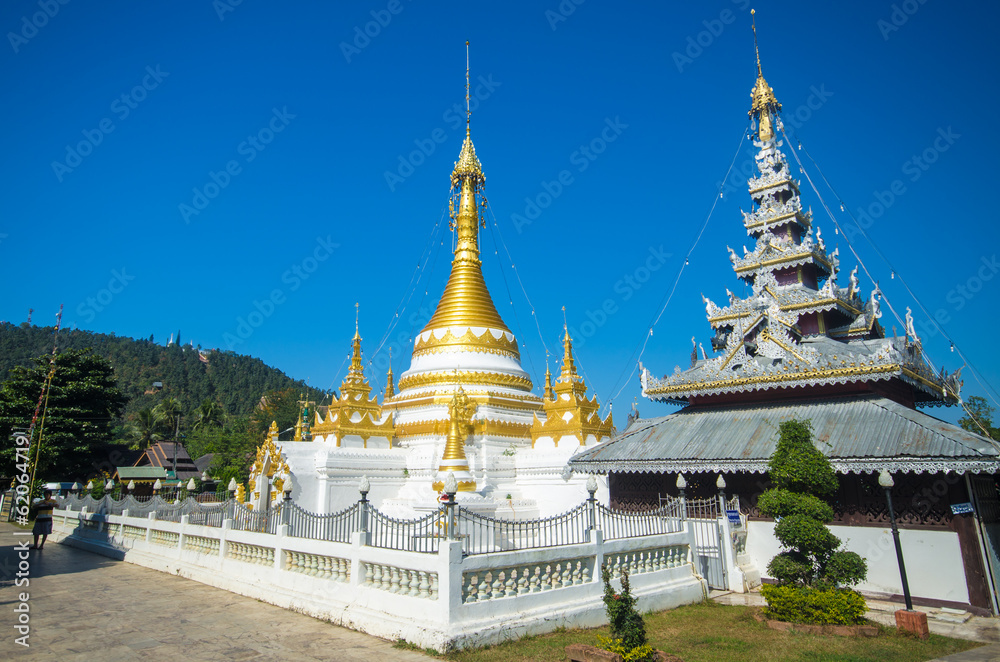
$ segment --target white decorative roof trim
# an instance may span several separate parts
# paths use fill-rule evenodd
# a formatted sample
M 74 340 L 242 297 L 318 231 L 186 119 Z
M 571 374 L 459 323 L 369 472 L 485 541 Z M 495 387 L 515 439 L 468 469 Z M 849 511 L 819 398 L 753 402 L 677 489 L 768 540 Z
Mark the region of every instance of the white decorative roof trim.
M 577 461 L 571 458 L 568 463 L 575 472 L 602 474 L 615 473 L 715 473 L 740 472 L 762 474 L 768 471 L 768 460 L 686 460 L 620 461 Z M 991 474 L 1000 471 L 1000 460 L 990 459 L 974 460 L 941 458 L 937 459 L 886 458 L 844 459 L 829 458 L 836 472 L 840 474 L 857 474 L 878 473 L 884 469 L 892 473 L 986 473 Z

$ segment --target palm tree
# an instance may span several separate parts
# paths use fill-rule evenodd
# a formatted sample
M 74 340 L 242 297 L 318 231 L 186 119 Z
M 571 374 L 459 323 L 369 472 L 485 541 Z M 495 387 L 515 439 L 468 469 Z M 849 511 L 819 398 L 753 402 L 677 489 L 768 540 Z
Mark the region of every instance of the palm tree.
M 162 438 L 160 421 L 154 411 L 148 408 L 144 408 L 136 412 L 133 416 L 129 427 L 129 431 L 133 441 L 132 447 L 135 449 L 147 449 Z
M 165 397 L 153 410 L 154 414 L 157 418 L 161 425 L 165 425 L 170 432 L 167 436 L 172 437 L 174 443 L 172 469 L 176 476 L 177 447 L 182 406 L 180 402 L 174 397 Z
M 204 427 L 221 426 L 225 419 L 225 413 L 221 405 L 210 398 L 206 398 L 194 411 L 195 422 L 193 428 L 200 429 Z

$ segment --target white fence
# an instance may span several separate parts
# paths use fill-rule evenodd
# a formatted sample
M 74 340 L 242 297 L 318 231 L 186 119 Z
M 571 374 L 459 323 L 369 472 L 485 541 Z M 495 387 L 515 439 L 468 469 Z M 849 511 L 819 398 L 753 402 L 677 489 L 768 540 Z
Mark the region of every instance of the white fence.
M 419 537 L 375 547 L 379 513 L 347 509 L 342 516 L 374 529 L 350 533 L 350 542 L 342 542 L 345 523 L 334 517 L 296 514 L 293 505 L 284 506 L 285 515 L 251 522 L 244 518 L 246 508 L 223 504 L 211 507 L 226 516 L 214 527 L 214 517 L 203 517 L 204 524 L 192 523 L 204 513 L 193 506 L 175 522 L 160 518 L 155 510 L 136 517 L 129 508 L 108 507 L 93 513 L 77 499 L 67 499 L 54 514 L 54 535 L 63 542 L 137 564 L 186 577 L 389 639 L 402 639 L 441 651 L 496 642 L 565 627 L 590 627 L 605 622 L 600 567 L 607 563 L 617 578 L 627 568 L 641 610 L 664 609 L 702 600 L 708 588 L 692 566 L 691 532 L 681 518 L 623 520 L 614 526 L 648 528 L 635 530 L 636 536 L 606 541 L 600 527 L 607 515 L 595 516 L 583 539 L 550 546 L 480 553 L 468 548 L 470 539 L 428 529 L 407 531 Z M 413 551 L 417 541 L 436 540 L 435 552 Z M 404 529 L 391 524 L 382 527 L 389 536 Z M 437 522 L 448 522 L 446 512 Z

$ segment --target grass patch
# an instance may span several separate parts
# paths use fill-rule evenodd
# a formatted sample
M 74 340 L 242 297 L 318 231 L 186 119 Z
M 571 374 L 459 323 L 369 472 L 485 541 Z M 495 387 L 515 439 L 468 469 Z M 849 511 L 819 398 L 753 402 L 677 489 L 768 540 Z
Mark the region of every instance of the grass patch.
M 752 608 L 705 602 L 645 616 L 649 641 L 654 647 L 679 656 L 687 662 L 745 662 L 749 660 L 767 662 L 921 662 L 977 647 L 983 644 L 933 635 L 925 642 L 897 632 L 895 628 L 883 628 L 878 638 L 860 638 L 812 635 L 773 631 L 752 618 Z M 564 661 L 564 647 L 573 643 L 595 644 L 598 634 L 608 635 L 608 627 L 587 630 L 566 630 L 499 644 L 485 648 L 434 656 L 459 662 L 507 662 Z

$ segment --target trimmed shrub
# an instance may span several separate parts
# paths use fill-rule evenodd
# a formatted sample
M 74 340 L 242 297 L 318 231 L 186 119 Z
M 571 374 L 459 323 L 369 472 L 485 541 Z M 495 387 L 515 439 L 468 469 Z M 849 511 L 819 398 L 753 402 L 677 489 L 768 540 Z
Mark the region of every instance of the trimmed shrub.
M 766 511 L 773 517 L 781 518 L 793 515 L 804 515 L 825 522 L 831 521 L 834 516 L 833 508 L 821 499 L 810 494 L 793 493 L 785 489 L 778 488 L 769 490 L 759 497 L 758 504 L 761 511 Z
M 851 625 L 863 623 L 866 606 L 864 598 L 853 589 L 835 588 L 822 589 L 784 585 L 763 585 L 760 590 L 768 604 L 763 615 L 772 619 L 791 622 L 811 624 Z
M 773 619 L 805 623 L 855 624 L 865 613 L 865 601 L 855 591 L 838 587 L 853 585 L 863 580 L 867 573 L 866 563 L 858 554 L 840 549 L 841 541 L 825 526 L 834 516 L 833 508 L 824 500 L 837 489 L 837 478 L 829 460 L 812 444 L 811 422 L 794 420 L 780 423 L 777 447 L 769 462 L 769 472 L 777 487 L 762 494 L 758 502 L 761 512 L 777 519 L 773 534 L 785 549 L 769 562 L 768 571 L 781 585 L 761 588 L 768 605 L 766 614 Z
M 809 421 L 792 420 L 779 424 L 779 441 L 769 464 L 769 473 L 776 486 L 797 493 L 811 494 L 823 497 L 830 495 L 836 491 L 838 485 L 835 472 L 824 454 L 813 446 L 811 425 Z

